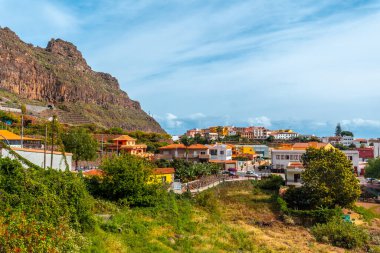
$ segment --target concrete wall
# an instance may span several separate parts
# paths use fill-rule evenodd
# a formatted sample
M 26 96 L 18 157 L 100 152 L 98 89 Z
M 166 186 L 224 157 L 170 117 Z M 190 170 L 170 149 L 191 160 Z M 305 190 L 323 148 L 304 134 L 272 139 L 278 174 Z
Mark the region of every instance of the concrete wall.
M 39 167 L 44 167 L 44 152 L 29 151 L 26 149 L 18 150 L 13 150 L 23 157 L 36 165 L 41 166 Z M 57 152 L 54 152 L 53 157 L 53 168 L 59 170 L 64 170 L 66 169 L 66 165 L 64 161 L 64 158 L 62 154 Z M 9 157 L 13 159 L 15 158 L 10 154 L 8 150 L 2 148 L 1 153 L 2 157 Z M 68 162 L 69 170 L 73 169 L 72 168 L 72 155 L 70 154 L 66 154 L 67 164 Z M 50 152 L 47 152 L 46 157 L 46 163 L 47 167 L 50 167 L 51 156 Z

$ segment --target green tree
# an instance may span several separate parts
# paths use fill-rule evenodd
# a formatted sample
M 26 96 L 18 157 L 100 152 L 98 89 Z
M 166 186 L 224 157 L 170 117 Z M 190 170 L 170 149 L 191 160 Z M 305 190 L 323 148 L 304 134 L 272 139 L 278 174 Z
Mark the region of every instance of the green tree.
M 186 160 L 188 160 L 188 147 L 192 145 L 194 143 L 194 139 L 189 137 L 185 135 L 183 135 L 180 139 L 181 142 L 184 146 L 185 144 L 186 150 L 185 149 Z
M 24 113 L 24 115 L 27 113 L 27 109 L 25 104 L 22 104 L 21 107 L 21 111 L 23 115 Z
M 270 135 L 272 136 L 270 136 L 265 140 L 268 142 L 273 142 L 275 138 L 273 137 L 275 136 Z
M 342 129 L 340 123 L 338 123 L 335 130 L 335 136 L 341 136 L 342 132 Z
M 222 140 L 221 139 L 221 135 L 223 135 L 223 127 L 222 126 L 218 126 L 216 129 L 218 136 L 218 141 Z
M 365 177 L 372 178 L 380 178 L 380 158 L 375 158 L 377 159 L 370 159 L 368 162 L 368 164 L 365 169 Z
M 86 161 L 93 160 L 97 157 L 98 143 L 93 137 L 86 129 L 80 128 L 73 128 L 66 133 L 62 134 L 62 141 L 64 145 L 66 151 L 73 153 L 73 159 L 75 162 L 76 167 L 78 167 L 78 161 Z
M 354 134 L 350 131 L 341 131 L 341 136 L 349 136 L 354 137 Z
M 304 187 L 309 191 L 314 193 L 313 195 L 317 197 L 316 205 L 330 208 L 334 208 L 336 206 L 345 207 L 349 207 L 357 200 L 360 195 L 360 186 L 352 170 L 352 164 L 341 151 L 334 149 L 329 150 L 321 149 L 309 148 L 302 158 L 306 170 L 302 175 L 302 179 L 304 183 Z
M 105 173 L 102 178 L 95 177 L 88 180 L 88 188 L 93 195 L 107 199 L 117 201 L 122 201 L 132 206 L 150 206 L 156 204 L 158 200 L 157 196 L 160 192 L 157 184 L 149 183 L 148 182 L 152 173 L 153 164 L 142 158 L 127 154 L 120 156 L 115 156 L 111 158 L 106 158 L 102 163 L 100 167 Z

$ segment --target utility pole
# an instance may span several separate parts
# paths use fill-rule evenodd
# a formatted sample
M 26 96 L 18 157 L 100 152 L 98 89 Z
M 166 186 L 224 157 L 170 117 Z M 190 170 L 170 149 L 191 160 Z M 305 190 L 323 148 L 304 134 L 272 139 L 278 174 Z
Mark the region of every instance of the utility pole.
M 46 157 L 47 145 L 46 147 L 47 143 L 47 123 L 45 126 L 45 134 L 44 149 L 44 169 L 46 169 Z
M 53 114 L 52 125 L 52 130 L 51 145 L 51 156 L 50 167 L 53 168 L 53 155 L 54 139 L 54 125 L 56 116 L 54 115 Z
M 24 114 L 22 114 L 21 119 L 22 119 L 21 126 L 21 148 L 23 148 L 23 142 L 24 128 Z
M 102 134 L 101 145 L 101 159 L 103 156 L 103 146 L 104 138 L 104 134 Z

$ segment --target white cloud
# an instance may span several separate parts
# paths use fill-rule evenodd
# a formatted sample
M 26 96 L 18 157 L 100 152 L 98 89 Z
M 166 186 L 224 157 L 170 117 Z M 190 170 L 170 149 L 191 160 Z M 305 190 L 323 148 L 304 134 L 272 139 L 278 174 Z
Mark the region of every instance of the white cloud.
M 371 127 L 380 128 L 380 120 L 373 120 L 369 119 L 355 118 L 356 119 L 346 120 L 342 120 L 341 122 L 342 126 L 363 127 Z
M 206 118 L 206 115 L 202 113 L 196 113 L 189 115 L 189 117 L 187 118 L 193 119 L 193 120 Z
M 268 117 L 262 116 L 261 117 L 251 118 L 248 119 L 248 123 L 252 126 L 261 126 L 268 127 L 272 126 L 271 120 Z
M 165 118 L 167 126 L 167 127 L 172 128 L 177 128 L 181 126 L 183 122 L 180 120 L 179 120 L 177 116 L 171 113 L 167 113 Z

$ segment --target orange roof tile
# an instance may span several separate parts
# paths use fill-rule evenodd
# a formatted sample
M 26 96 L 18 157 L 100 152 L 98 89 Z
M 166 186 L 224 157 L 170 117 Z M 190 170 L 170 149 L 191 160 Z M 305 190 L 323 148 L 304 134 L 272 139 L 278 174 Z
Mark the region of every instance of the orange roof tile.
M 120 141 L 121 140 L 128 140 L 126 141 L 130 140 L 135 141 L 137 140 L 127 135 L 122 135 L 112 140 Z
M 160 150 L 171 149 L 186 149 L 186 148 L 186 146 L 183 144 L 172 144 L 159 148 Z M 209 149 L 207 147 L 201 144 L 195 144 L 188 146 L 187 149 Z
M 162 147 L 158 148 L 161 150 L 168 149 L 184 149 L 186 148 L 185 145 L 181 144 L 172 144 Z
M 21 140 L 21 136 L 7 130 L 0 130 L 0 140 L 5 140 L 3 139 L 10 140 Z M 37 139 L 26 137 L 24 135 L 23 140 L 39 140 L 41 139 Z
M 153 174 L 173 174 L 175 173 L 175 169 L 173 168 L 156 168 L 153 170 Z

